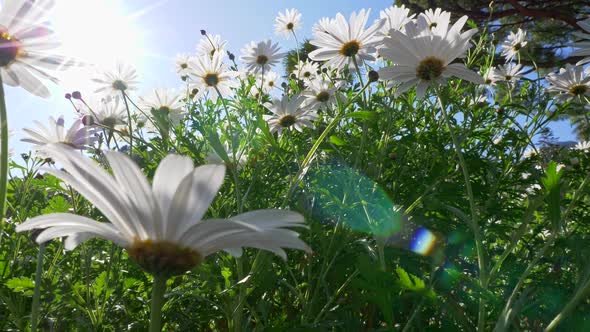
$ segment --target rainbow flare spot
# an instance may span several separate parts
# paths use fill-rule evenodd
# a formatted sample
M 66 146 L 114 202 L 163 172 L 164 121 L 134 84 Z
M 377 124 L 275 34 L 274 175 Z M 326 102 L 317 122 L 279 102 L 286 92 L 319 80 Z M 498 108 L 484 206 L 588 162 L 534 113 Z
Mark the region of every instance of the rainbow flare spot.
M 426 256 L 431 255 L 436 245 L 436 236 L 432 232 L 425 228 L 419 228 L 415 233 L 410 244 L 410 248 L 409 249 L 419 254 Z

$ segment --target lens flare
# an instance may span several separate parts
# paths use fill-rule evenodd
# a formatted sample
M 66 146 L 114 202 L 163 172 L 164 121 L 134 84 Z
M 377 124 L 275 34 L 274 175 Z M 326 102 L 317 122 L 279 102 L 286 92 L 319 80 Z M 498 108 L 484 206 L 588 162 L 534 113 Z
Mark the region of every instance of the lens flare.
M 427 229 L 423 228 L 419 228 L 415 233 L 410 244 L 410 250 L 422 255 L 427 256 L 433 253 L 436 246 L 436 236 L 432 232 Z

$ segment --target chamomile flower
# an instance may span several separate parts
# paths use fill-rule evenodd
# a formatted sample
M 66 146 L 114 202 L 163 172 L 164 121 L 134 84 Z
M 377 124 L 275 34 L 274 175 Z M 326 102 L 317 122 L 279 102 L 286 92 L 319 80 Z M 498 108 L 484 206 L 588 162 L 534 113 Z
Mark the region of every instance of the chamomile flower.
M 314 24 L 312 28 L 312 32 L 313 34 L 320 33 L 327 33 L 333 29 L 331 26 L 335 24 L 335 20 L 331 18 L 327 17 L 324 17 Z
M 435 34 L 446 34 L 448 29 L 448 24 L 449 26 L 451 16 L 450 12 L 444 11 L 440 8 L 436 8 L 435 10 L 429 9 L 419 15 L 421 18 L 422 16 L 426 23 L 425 26 Z
M 162 128 L 167 128 L 178 125 L 181 121 L 186 113 L 179 94 L 173 89 L 168 89 L 160 88 L 158 89 L 153 89 L 149 95 L 140 97 L 139 102 L 141 108 L 146 114 L 150 114 L 156 124 Z
M 550 85 L 546 91 L 557 92 L 556 99 L 562 102 L 568 101 L 577 98 L 579 99 L 585 96 L 590 98 L 590 77 L 582 66 L 573 66 L 569 64 L 566 64 L 566 68 L 561 68 L 559 73 L 551 73 L 547 75 L 546 80 Z
M 49 117 L 48 125 L 46 126 L 38 121 L 33 121 L 37 125 L 37 129 L 24 128 L 23 131 L 29 136 L 21 140 L 36 145 L 37 147 L 41 147 L 51 143 L 60 143 L 70 148 L 77 149 L 85 149 L 90 145 L 94 143 L 97 139 L 95 135 L 94 129 L 82 126 L 82 120 L 80 119 L 76 120 L 66 132 L 64 127 L 65 123 L 63 115 L 56 119 L 52 117 Z
M 113 71 L 106 71 L 99 73 L 98 77 L 92 79 L 99 87 L 94 91 L 105 95 L 120 96 L 124 93 L 135 90 L 139 83 L 137 80 L 137 74 L 135 69 L 129 65 L 118 63 Z
M 519 28 L 516 33 L 512 32 L 508 35 L 506 39 L 501 45 L 503 49 L 501 55 L 505 57 L 507 62 L 512 60 L 519 52 L 522 48 L 526 46 L 528 42 L 526 40 L 526 32 Z
M 446 80 L 454 76 L 479 84 L 484 83 L 483 78 L 476 73 L 470 70 L 463 63 L 451 63 L 457 58 L 463 57 L 470 46 L 470 40 L 477 30 L 473 29 L 461 33 L 461 29 L 467 20 L 466 16 L 461 17 L 449 30 L 443 33 L 442 28 L 449 26 L 448 22 L 442 22 L 436 27 L 437 31 L 429 29 L 429 22 L 424 15 L 420 15 L 415 23 L 411 22 L 407 24 L 405 34 L 395 30 L 390 30 L 390 36 L 386 37 L 383 42 L 384 47 L 380 50 L 380 54 L 386 59 L 392 61 L 395 65 L 379 69 L 379 76 L 385 80 L 392 80 L 401 83 L 395 93 L 399 95 L 415 85 L 417 98 L 423 98 L 428 87 L 432 84 L 445 84 Z
M 366 25 L 371 10 L 363 10 L 352 13 L 348 22 L 342 14 L 338 13 L 333 22 L 326 26 L 327 31 L 324 32 L 316 30 L 314 36 L 310 43 L 319 48 L 309 53 L 309 58 L 314 61 L 327 61 L 325 65 L 340 69 L 343 69 L 354 65 L 355 60 L 359 66 L 365 61 L 373 61 L 377 58 L 372 54 L 376 52 L 376 47 L 382 42 L 382 37 L 376 33 L 381 30 L 385 23 L 384 19 L 379 20 L 367 28 Z
M 280 11 L 275 19 L 275 33 L 284 35 L 288 39 L 295 31 L 301 28 L 301 18 L 302 14 L 296 9 L 286 9 L 284 13 Z
M 497 82 L 501 80 L 502 78 L 494 67 L 490 67 L 483 73 L 484 84 L 491 86 L 494 86 Z
M 390 30 L 392 29 L 403 32 L 405 25 L 409 22 L 414 18 L 415 14 L 410 15 L 410 10 L 403 5 L 401 6 L 392 6 L 380 11 L 380 19 L 385 19 L 385 24 L 383 25 L 382 32 L 384 35 L 388 35 Z
M 230 70 L 223 62 L 221 54 L 217 53 L 213 57 L 205 56 L 201 56 L 194 59 L 191 63 L 191 74 L 190 72 L 191 81 L 190 88 L 199 90 L 194 97 L 195 100 L 207 95 L 213 101 L 217 100 L 218 94 L 221 94 L 224 98 L 233 94 L 232 89 L 239 85 L 235 78 L 240 75 L 238 72 Z
M 271 103 L 265 103 L 264 106 L 274 114 L 270 115 L 265 115 L 263 116 L 270 128 L 270 132 L 277 132 L 281 134 L 283 130 L 292 127 L 299 131 L 302 131 L 303 127 L 313 127 L 313 121 L 317 119 L 318 115 L 314 110 L 307 109 L 303 104 L 305 100 L 302 96 L 296 95 L 290 98 L 285 94 L 280 100 L 276 99 Z
M 225 50 L 227 45 L 227 41 L 222 39 L 221 35 L 204 35 L 200 40 L 197 46 L 197 56 L 207 56 L 212 57 L 217 54 L 222 56 L 225 54 Z
M 582 40 L 575 43 L 572 46 L 579 49 L 573 51 L 569 56 L 586 56 L 575 65 L 581 65 L 590 62 L 590 18 L 586 19 L 587 20 L 577 22 L 577 24 L 586 32 L 582 33 L 575 32 L 574 35 L 582 39 Z
M 202 219 L 223 183 L 225 175 L 225 167 L 221 165 L 207 165 L 194 168 L 191 158 L 170 154 L 160 162 L 151 185 L 136 164 L 124 154 L 107 150 L 105 154 L 113 173 L 104 170 L 99 164 L 62 144 L 50 144 L 42 150 L 65 169 L 49 168 L 45 170 L 65 182 L 84 196 L 102 212 L 109 222 L 99 222 L 83 216 L 66 213 L 47 214 L 30 219 L 17 226 L 17 231 L 42 230 L 36 239 L 39 244 L 55 238 L 66 237 L 65 248 L 71 250 L 87 239 L 98 237 L 111 241 L 127 250 L 129 257 L 151 274 L 167 277 L 178 275 L 193 268 L 210 255 L 225 249 L 236 255 L 240 255 L 243 247 L 252 247 L 270 251 L 286 259 L 284 248 L 300 249 L 310 252 L 310 248 L 298 237 L 298 233 L 287 228 L 303 226 L 304 219 L 299 213 L 283 210 L 258 210 L 236 215 L 228 220 L 212 219 L 206 220 Z
M 305 98 L 304 105 L 310 109 L 315 110 L 322 108 L 332 108 L 336 102 L 338 88 L 333 85 L 331 81 L 323 78 L 317 78 L 317 79 L 310 81 L 306 90 L 303 91 L 301 95 Z
M 279 86 L 280 86 L 279 81 L 280 77 L 276 72 L 270 71 L 271 72 L 265 73 L 263 77 L 261 75 L 257 75 L 255 83 L 253 87 L 257 89 L 257 93 L 262 86 L 263 93 L 267 94 Z
M 118 129 L 127 123 L 127 112 L 125 107 L 119 96 L 114 97 L 110 96 L 106 96 L 108 97 L 91 99 L 85 104 L 79 105 L 79 109 L 81 112 L 83 122 L 88 125 L 95 124 L 111 129 Z
M 0 73 L 2 77 L 2 82 L 10 86 L 20 86 L 29 92 L 37 96 L 46 97 L 50 95 L 49 90 L 41 80 L 48 80 L 56 83 L 57 79 L 45 70 L 62 70 L 72 65 L 72 61 L 48 51 L 55 48 L 59 45 L 53 31 L 45 24 L 46 14 L 51 11 L 55 1 L 49 0 L 4 0 L 0 12 Z
M 254 74 L 255 74 L 261 71 L 269 71 L 274 65 L 278 64 L 285 54 L 280 52 L 280 48 L 277 42 L 273 44 L 271 40 L 265 40 L 267 41 L 256 42 L 252 42 L 242 49 L 242 54 L 241 59 L 244 63 L 248 72 Z
M 294 69 L 292 73 L 299 79 L 307 83 L 315 79 L 319 71 L 319 67 L 317 63 L 306 60 L 305 62 L 301 61 L 297 64 L 296 64 Z
M 590 141 L 581 141 L 577 143 L 574 148 L 575 150 L 586 151 L 590 150 Z
M 521 64 L 508 63 L 503 65 L 499 65 L 496 73 L 501 79 L 505 81 L 514 82 L 520 79 L 524 74 L 524 70 Z
M 179 54 L 176 56 L 175 63 L 175 70 L 176 72 L 183 81 L 185 81 L 188 77 L 190 70 L 190 63 L 192 59 L 192 56 L 187 54 Z

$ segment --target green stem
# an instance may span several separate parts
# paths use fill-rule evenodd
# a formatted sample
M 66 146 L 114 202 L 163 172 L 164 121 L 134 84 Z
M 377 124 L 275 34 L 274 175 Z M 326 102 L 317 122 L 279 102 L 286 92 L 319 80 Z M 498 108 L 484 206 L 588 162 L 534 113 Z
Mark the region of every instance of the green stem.
M 438 89 L 437 91 L 437 99 L 446 124 L 453 142 L 453 145 L 463 173 L 469 203 L 471 218 L 471 227 L 474 234 L 478 263 L 480 284 L 485 289 L 487 282 L 487 275 L 483 245 L 483 242 L 477 218 L 478 218 L 475 203 L 475 199 L 470 181 L 470 177 L 468 169 L 460 147 L 460 143 L 453 130 L 449 117 L 443 104 Z M 484 331 L 486 315 L 485 310 L 485 300 L 482 296 L 479 302 L 478 325 L 478 331 Z
M 328 125 L 320 135 L 312 147 L 309 151 L 302 163 L 297 173 L 293 178 L 284 200 L 282 206 L 285 207 L 295 190 L 300 180 L 304 174 L 307 170 L 309 165 L 313 159 L 317 150 L 319 146 L 336 125 L 339 123 L 343 116 L 345 111 L 353 102 L 359 95 L 365 91 L 366 86 L 358 92 L 350 101 L 346 106 L 339 106 L 338 112 Z
M 130 109 L 128 104 L 127 97 L 126 93 L 122 90 L 122 93 L 126 109 L 128 118 L 128 122 L 129 134 L 128 132 L 129 140 L 129 144 L 130 146 L 129 153 L 132 158 L 133 154 L 133 134 L 132 119 Z
M 0 244 L 2 238 L 3 230 L 7 195 L 8 173 L 8 129 L 7 112 L 3 85 L 1 75 L 0 77 Z
M 35 276 L 35 283 L 33 297 L 32 301 L 31 318 L 31 332 L 36 332 L 37 330 L 39 313 L 40 311 L 40 295 L 42 276 L 44 256 L 45 251 L 46 247 L 46 243 L 39 244 L 39 249 L 37 259 L 36 271 Z
M 587 295 L 590 290 L 590 277 L 580 289 L 574 296 L 559 313 L 555 317 L 545 329 L 544 331 L 549 332 L 547 331 L 552 331 L 560 324 L 562 320 L 570 314 L 577 306 L 580 301 L 586 298 Z
M 166 289 L 166 284 L 167 278 L 161 275 L 154 275 L 154 282 L 152 292 L 151 308 L 150 317 L 150 321 L 149 332 L 160 332 L 162 327 L 162 313 L 161 313 L 163 305 L 165 302 L 164 296 Z

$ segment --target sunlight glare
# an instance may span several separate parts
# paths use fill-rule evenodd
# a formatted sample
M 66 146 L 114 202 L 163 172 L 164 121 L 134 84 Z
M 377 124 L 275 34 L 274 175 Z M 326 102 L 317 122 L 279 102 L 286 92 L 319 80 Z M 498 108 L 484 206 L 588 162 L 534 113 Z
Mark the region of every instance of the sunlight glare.
M 106 68 L 112 68 L 117 61 L 128 63 L 137 66 L 142 52 L 142 34 L 133 17 L 125 14 L 126 10 L 123 6 L 123 2 L 118 0 L 62 0 L 56 2 L 53 25 L 62 43 L 61 52 L 91 65 Z M 86 66 L 77 70 L 71 70 L 62 79 L 62 86 L 67 89 L 76 90 L 84 90 L 89 84 L 88 76 L 94 73 L 96 69 L 91 66 Z

